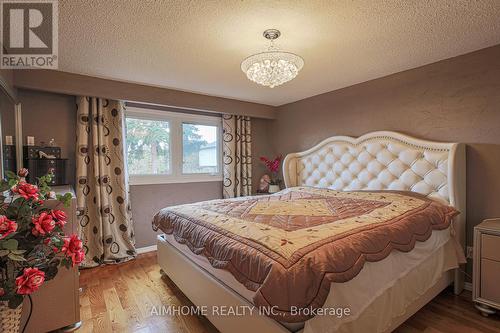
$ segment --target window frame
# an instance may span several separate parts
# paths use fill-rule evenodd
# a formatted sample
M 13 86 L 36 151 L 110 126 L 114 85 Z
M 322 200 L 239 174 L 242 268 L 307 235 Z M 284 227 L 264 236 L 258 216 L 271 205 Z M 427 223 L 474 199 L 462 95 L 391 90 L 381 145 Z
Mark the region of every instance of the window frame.
M 222 171 L 223 167 L 222 160 L 222 118 L 219 116 L 210 116 L 168 111 L 127 106 L 125 113 L 125 118 L 164 121 L 169 123 L 170 139 L 169 174 L 156 174 L 128 175 L 129 185 L 145 185 L 158 184 L 181 183 L 204 182 L 219 181 L 223 181 Z M 218 172 L 213 174 L 209 173 L 183 173 L 183 123 L 196 125 L 217 126 L 217 150 Z M 128 169 L 128 156 L 126 161 Z M 127 149 L 126 143 L 123 149 Z

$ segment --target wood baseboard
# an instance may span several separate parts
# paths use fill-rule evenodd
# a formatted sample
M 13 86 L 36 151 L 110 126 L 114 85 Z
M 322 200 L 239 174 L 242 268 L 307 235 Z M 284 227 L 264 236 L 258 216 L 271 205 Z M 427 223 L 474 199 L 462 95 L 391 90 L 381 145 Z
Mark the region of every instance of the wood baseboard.
M 144 247 L 138 248 L 136 250 L 137 254 L 141 254 L 156 251 L 157 249 L 157 245 L 153 245 L 151 246 Z

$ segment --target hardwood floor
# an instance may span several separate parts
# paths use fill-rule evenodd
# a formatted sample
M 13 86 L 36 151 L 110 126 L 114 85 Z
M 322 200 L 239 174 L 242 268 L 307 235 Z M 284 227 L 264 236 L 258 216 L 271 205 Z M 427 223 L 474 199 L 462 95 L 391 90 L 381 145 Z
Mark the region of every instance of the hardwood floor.
M 189 333 L 194 332 L 217 332 L 216 328 L 204 317 L 178 315 L 180 316 L 158 316 L 151 313 L 153 307 L 172 305 L 176 306 L 192 304 L 173 283 L 170 279 L 162 277 L 156 261 L 156 252 L 151 252 L 139 256 L 136 260 L 117 265 L 109 265 L 96 268 L 81 270 L 80 281 L 80 287 L 84 289 L 80 297 L 82 328 L 77 332 L 84 333 L 132 332 L 138 333 L 175 332 Z
M 193 305 L 170 280 L 160 274 L 160 269 L 156 262 L 156 252 L 139 255 L 137 260 L 117 265 L 111 265 L 81 271 L 80 286 L 84 289 L 80 298 L 82 327 L 78 332 L 106 333 L 111 332 L 135 332 L 139 333 L 174 332 L 190 333 L 195 332 L 217 332 L 216 328 L 205 318 L 192 315 L 158 316 L 151 312 L 153 307 L 173 305 Z M 459 296 L 454 296 L 451 290 L 447 290 L 442 293 L 395 331 L 399 333 L 415 333 L 419 332 L 432 333 L 476 333 L 480 332 L 493 333 L 500 333 L 500 316 L 493 316 L 486 318 L 480 315 L 472 305 L 470 292 L 465 292 Z

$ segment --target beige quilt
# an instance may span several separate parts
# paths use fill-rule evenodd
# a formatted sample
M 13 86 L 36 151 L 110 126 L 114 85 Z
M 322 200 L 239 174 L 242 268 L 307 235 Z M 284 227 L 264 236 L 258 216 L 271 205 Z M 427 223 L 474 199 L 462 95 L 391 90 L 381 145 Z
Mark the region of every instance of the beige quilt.
M 426 241 L 434 230 L 446 229 L 458 211 L 412 192 L 372 191 L 341 192 L 332 190 L 304 187 L 290 188 L 273 195 L 216 200 L 166 208 L 157 213 L 153 220 L 153 226 L 169 234 L 173 233 L 177 241 L 187 245 L 194 253 L 205 256 L 214 267 L 228 270 L 240 282 L 255 293 L 254 304 L 260 307 L 273 307 L 270 316 L 279 321 L 298 322 L 309 319 L 311 315 L 297 315 L 296 309 L 305 308 L 315 309 L 322 306 L 328 295 L 331 282 L 344 282 L 356 277 L 366 261 L 378 261 L 384 259 L 392 250 L 411 251 L 416 241 Z M 314 311 L 301 311 L 310 314 Z

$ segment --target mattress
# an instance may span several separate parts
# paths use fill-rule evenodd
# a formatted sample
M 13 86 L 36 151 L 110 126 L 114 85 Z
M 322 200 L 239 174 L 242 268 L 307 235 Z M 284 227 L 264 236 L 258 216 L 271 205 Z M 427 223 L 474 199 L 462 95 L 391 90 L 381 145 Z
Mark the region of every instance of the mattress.
M 325 307 L 350 308 L 350 315 L 342 318 L 336 318 L 321 316 L 317 316 L 305 322 L 293 323 L 280 323 L 292 332 L 304 329 L 304 333 L 341 331 L 342 325 L 346 327 L 364 314 L 375 311 L 370 305 L 376 301 L 380 302 L 389 297 L 401 299 L 401 308 L 408 306 L 411 301 L 427 291 L 446 271 L 458 267 L 454 244 L 454 240 L 450 236 L 450 229 L 434 231 L 428 240 L 416 243 L 414 249 L 410 252 L 393 251 L 383 260 L 376 262 L 367 262 L 362 270 L 355 278 L 343 283 L 332 283 L 329 294 L 325 303 Z M 244 285 L 237 281 L 231 273 L 223 269 L 214 268 L 205 256 L 194 254 L 186 245 L 178 243 L 172 234 L 164 235 L 164 239 L 192 262 L 202 268 L 227 288 L 232 290 L 251 303 L 255 293 L 247 289 Z M 381 318 L 380 326 L 386 326 L 390 318 Z M 368 324 L 360 321 L 355 324 L 362 326 Z M 392 313 L 382 309 L 382 313 Z

